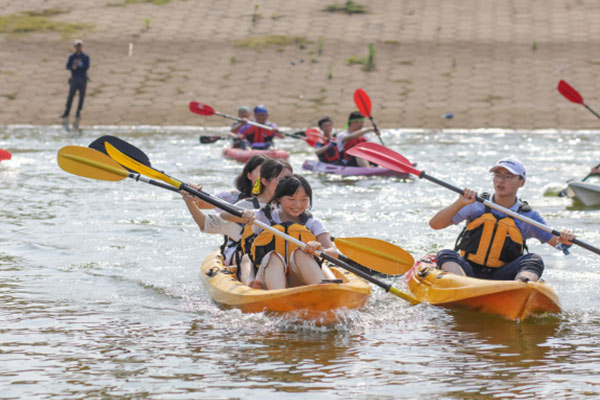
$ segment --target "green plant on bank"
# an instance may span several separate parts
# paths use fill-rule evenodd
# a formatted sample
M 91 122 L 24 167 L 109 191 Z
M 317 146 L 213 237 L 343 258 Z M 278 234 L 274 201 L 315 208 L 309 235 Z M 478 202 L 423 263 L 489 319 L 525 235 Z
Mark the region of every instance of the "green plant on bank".
M 534 53 L 537 49 L 537 42 L 534 41 L 532 44 L 532 51 L 534 51 Z
M 33 17 L 50 17 L 66 13 L 68 13 L 68 11 L 60 9 L 54 8 L 49 8 L 51 9 L 37 10 L 26 11 L 22 13 L 24 14 Z
M 235 64 L 237 63 L 237 59 L 235 55 L 230 58 L 230 62 L 231 64 Z
M 323 37 L 321 36 L 319 36 L 318 41 L 317 55 L 320 56 L 322 55 L 323 49 L 323 43 L 324 45 Z
M 343 5 L 337 4 L 331 4 L 326 7 L 324 11 L 331 12 L 343 12 L 349 14 L 358 14 L 367 13 L 366 9 L 360 4 L 356 3 L 352 0 L 347 0 Z
M 483 98 L 483 102 L 490 103 L 494 102 L 495 101 L 501 100 L 504 98 L 500 96 L 490 95 L 488 95 L 484 100 Z
M 17 96 L 17 95 L 16 91 L 15 93 L 3 94 L 1 96 L 5 97 L 9 100 L 15 100 Z
M 239 47 L 255 49 L 260 49 L 272 45 L 282 47 L 295 44 L 301 49 L 305 48 L 307 41 L 305 37 L 281 35 L 272 35 L 268 36 L 258 36 L 248 37 L 243 39 L 235 40 L 232 42 L 234 46 Z
M 163 5 L 168 3 L 172 0 L 124 0 L 124 3 L 127 4 L 147 3 L 151 3 L 157 5 Z
M 375 48 L 373 43 L 369 43 L 368 48 L 369 46 L 369 52 L 368 56 L 353 56 L 345 60 L 347 65 L 353 65 L 358 64 L 363 65 L 363 68 L 367 71 L 372 71 L 375 67 Z
M 597 65 L 600 66 L 600 61 L 588 61 L 589 63 L 593 65 Z
M 331 68 L 328 73 L 328 77 L 327 78 L 328 80 L 332 80 L 333 76 Z
M 258 20 L 258 19 L 262 18 L 262 16 L 259 12 L 258 14 L 259 5 L 257 4 L 255 4 L 254 9 L 252 16 L 252 22 L 254 26 Z
M 145 30 L 149 30 L 150 28 L 150 18 L 145 18 L 144 20 Z
M 22 34 L 36 32 L 55 32 L 60 34 L 64 37 L 70 37 L 83 31 L 93 29 L 95 25 L 84 23 L 70 23 L 54 21 L 44 16 L 33 16 L 23 13 L 22 14 L 0 15 L 0 33 Z

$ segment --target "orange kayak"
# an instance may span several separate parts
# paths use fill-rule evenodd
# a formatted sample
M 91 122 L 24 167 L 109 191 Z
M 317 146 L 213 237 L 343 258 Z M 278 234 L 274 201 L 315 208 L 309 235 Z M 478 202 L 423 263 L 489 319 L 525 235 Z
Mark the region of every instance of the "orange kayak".
M 561 309 L 557 293 L 553 287 L 543 282 L 531 282 L 488 280 L 461 276 L 436 269 L 434 256 L 427 256 L 416 262 L 407 274 L 406 281 L 409 288 L 415 297 L 421 301 L 434 305 L 449 307 L 464 308 L 487 313 L 496 314 L 512 320 L 523 320 L 532 315 L 547 313 L 560 313 Z
M 337 312 L 341 309 L 360 309 L 366 304 L 371 292 L 369 284 L 356 275 L 336 267 L 331 268 L 337 279 L 341 279 L 342 283 L 315 284 L 277 290 L 266 290 L 250 288 L 239 281 L 229 267 L 224 266 L 221 254 L 217 251 L 211 254 L 204 260 L 201 268 L 203 280 L 207 291 L 214 302 L 225 308 L 237 308 L 246 313 L 268 312 L 281 313 L 293 313 L 293 316 L 306 320 L 312 320 L 322 324 L 328 324 L 337 321 Z

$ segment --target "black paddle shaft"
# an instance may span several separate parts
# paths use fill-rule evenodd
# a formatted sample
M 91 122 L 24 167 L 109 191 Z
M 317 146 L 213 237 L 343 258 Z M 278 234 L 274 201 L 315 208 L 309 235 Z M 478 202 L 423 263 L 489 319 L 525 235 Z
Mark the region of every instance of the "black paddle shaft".
M 560 236 L 560 232 L 528 218 L 513 212 L 486 200 L 479 196 L 476 196 L 476 201 L 497 209 L 497 210 L 511 215 L 538 228 L 551 233 L 556 236 Z M 422 170 L 419 175 L 419 178 L 428 180 L 445 187 L 459 194 L 463 194 L 465 190 L 438 179 L 427 174 Z M 595 247 L 576 238 L 572 240 L 572 244 L 576 244 L 588 250 L 600 255 L 600 249 Z

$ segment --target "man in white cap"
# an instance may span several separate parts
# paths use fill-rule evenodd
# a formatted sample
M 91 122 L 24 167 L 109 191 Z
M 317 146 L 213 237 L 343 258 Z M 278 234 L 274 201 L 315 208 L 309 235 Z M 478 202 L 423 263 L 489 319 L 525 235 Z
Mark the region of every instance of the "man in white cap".
M 428 223 L 434 229 L 442 229 L 467 219 L 467 225 L 457 239 L 455 250 L 441 250 L 436 256 L 436 263 L 441 269 L 457 274 L 483 279 L 537 281 L 544 270 L 544 263 L 539 255 L 531 253 L 523 254 L 526 249 L 525 241 L 529 238 L 536 238 L 542 243 L 547 243 L 560 249 L 570 246 L 574 236 L 569 230 L 562 231 L 559 237 L 495 210 L 475 201 L 476 192 L 466 188 L 455 202 L 438 212 Z M 543 218 L 526 203 L 517 198 L 517 192 L 526 183 L 526 169 L 518 159 L 506 158 L 497 162 L 490 170 L 493 175 L 494 195 L 482 194 L 481 197 L 545 225 Z
M 66 69 L 71 71 L 71 77 L 69 81 L 70 86 L 67 100 L 65 110 L 61 117 L 63 120 L 63 126 L 68 127 L 68 119 L 73 99 L 76 92 L 79 91 L 79 100 L 74 123 L 74 128 L 79 129 L 80 113 L 83 106 L 88 78 L 87 76 L 87 72 L 90 66 L 90 57 L 82 51 L 83 45 L 82 40 L 78 39 L 74 41 L 75 52 L 69 56 L 66 66 Z

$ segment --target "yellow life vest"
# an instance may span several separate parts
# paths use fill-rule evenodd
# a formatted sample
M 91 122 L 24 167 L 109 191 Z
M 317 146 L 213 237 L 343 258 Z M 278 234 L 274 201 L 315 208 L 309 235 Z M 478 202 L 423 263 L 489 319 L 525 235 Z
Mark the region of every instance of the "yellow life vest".
M 269 252 L 274 250 L 284 257 L 286 264 L 289 262 L 289 257 L 298 246 L 289 242 L 267 230 L 262 230 L 254 239 L 251 246 L 250 254 L 255 266 L 260 265 L 263 257 Z M 281 223 L 275 223 L 271 215 L 269 206 L 263 208 L 265 215 L 269 220 L 272 227 L 305 243 L 316 240 L 315 236 L 305 225 L 312 216 L 308 213 L 304 213 L 301 217 L 300 223 L 285 222 Z
M 470 222 L 459 236 L 457 240 L 455 250 L 461 250 L 460 253 L 465 259 L 475 264 L 491 268 L 499 268 L 521 256 L 526 247 L 524 239 L 513 218 L 508 217 L 498 218 L 493 215 L 490 208 L 486 207 L 485 213 L 479 217 Z M 517 212 L 531 210 L 527 203 L 522 202 Z

